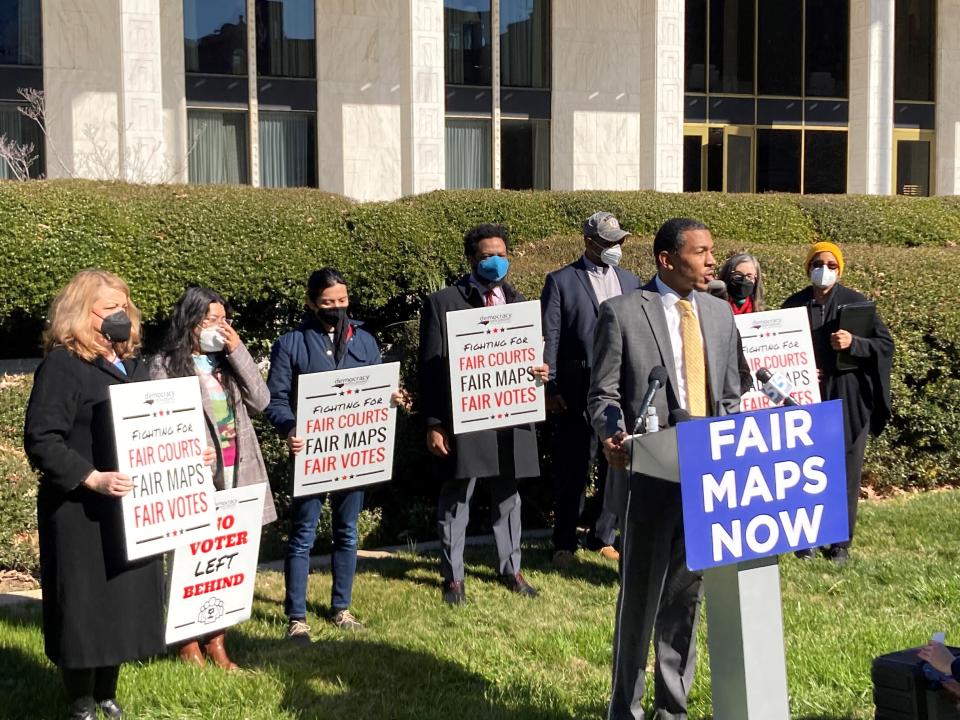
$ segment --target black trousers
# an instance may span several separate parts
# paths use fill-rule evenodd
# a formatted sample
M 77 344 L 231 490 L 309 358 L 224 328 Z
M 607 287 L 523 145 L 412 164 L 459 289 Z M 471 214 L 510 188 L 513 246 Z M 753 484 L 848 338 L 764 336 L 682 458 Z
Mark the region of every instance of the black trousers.
M 120 666 L 108 666 L 96 668 L 70 669 L 60 668 L 68 700 L 71 704 L 79 700 L 91 698 L 98 702 L 115 698 L 119 676 Z
M 613 544 L 617 525 L 617 517 L 603 508 L 603 498 L 608 464 L 600 448 L 600 442 L 590 424 L 582 412 L 568 410 L 554 416 L 553 470 L 552 468 L 555 505 L 553 544 L 555 550 L 567 550 L 573 552 L 577 549 L 577 527 L 582 515 L 584 523 L 589 526 L 588 543 L 596 548 Z M 597 471 L 597 493 L 586 502 L 585 493 L 591 478 L 591 471 L 596 461 Z
M 845 461 L 847 488 L 848 518 L 850 539 L 845 542 L 833 544 L 834 548 L 849 548 L 853 540 L 858 511 L 859 494 L 861 483 L 862 472 L 865 449 L 869 433 L 869 427 L 864 427 L 856 438 L 846 443 Z

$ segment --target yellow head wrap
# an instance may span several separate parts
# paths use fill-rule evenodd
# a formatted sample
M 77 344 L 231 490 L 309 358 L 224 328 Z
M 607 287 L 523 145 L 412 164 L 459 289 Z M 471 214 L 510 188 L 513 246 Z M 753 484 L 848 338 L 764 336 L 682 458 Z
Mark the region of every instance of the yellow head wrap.
M 806 272 L 809 273 L 811 264 L 815 256 L 822 252 L 831 252 L 835 257 L 839 267 L 839 275 L 842 275 L 844 268 L 844 260 L 842 252 L 836 244 L 826 241 L 822 241 L 816 243 L 809 248 L 806 258 L 805 265 Z

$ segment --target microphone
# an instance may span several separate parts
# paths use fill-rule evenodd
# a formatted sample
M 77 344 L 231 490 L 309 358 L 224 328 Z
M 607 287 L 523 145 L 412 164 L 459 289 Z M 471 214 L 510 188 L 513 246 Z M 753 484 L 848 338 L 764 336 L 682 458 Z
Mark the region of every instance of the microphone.
M 665 385 L 668 380 L 668 374 L 666 370 L 663 366 L 655 366 L 650 372 L 648 379 L 648 387 L 641 401 L 640 407 L 632 434 L 637 434 L 641 426 L 645 421 L 648 409 L 652 402 L 656 391 Z
M 793 384 L 785 377 L 780 373 L 771 373 L 766 367 L 760 367 L 755 374 L 757 379 L 761 385 L 761 389 L 764 393 L 775 405 L 794 406 L 799 404 L 790 397 L 790 395 L 794 388 Z
M 728 296 L 726 284 L 723 280 L 717 279 L 709 281 L 706 287 L 706 291 L 712 295 L 721 299 L 726 300 Z
M 670 427 L 674 427 L 680 423 L 688 421 L 691 419 L 690 413 L 686 410 L 682 408 L 676 408 L 671 410 L 669 414 L 668 423 Z

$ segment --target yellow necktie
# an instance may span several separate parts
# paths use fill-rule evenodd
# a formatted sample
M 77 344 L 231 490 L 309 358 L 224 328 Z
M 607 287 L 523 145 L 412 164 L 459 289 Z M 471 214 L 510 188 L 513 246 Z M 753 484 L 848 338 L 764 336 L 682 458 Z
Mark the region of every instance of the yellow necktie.
M 705 367 L 703 348 L 699 324 L 690 301 L 682 298 L 677 304 L 681 312 L 680 328 L 683 346 L 683 353 L 687 402 L 687 409 L 692 417 L 704 417 L 708 415 L 707 408 Z

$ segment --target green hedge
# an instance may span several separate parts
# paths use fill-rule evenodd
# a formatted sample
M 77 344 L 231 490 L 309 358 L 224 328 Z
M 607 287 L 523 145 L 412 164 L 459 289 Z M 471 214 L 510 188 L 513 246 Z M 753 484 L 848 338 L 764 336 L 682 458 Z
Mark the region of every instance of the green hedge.
M 237 327 L 250 346 L 261 352 L 302 314 L 303 283 L 311 270 L 328 263 L 340 267 L 349 277 L 355 314 L 367 320 L 392 359 L 403 361 L 405 382 L 415 391 L 416 316 L 422 297 L 464 269 L 460 240 L 465 227 L 484 221 L 505 222 L 515 238 L 513 280 L 529 297 L 539 296 L 544 274 L 573 260 L 583 248 L 578 229 L 583 218 L 599 209 L 611 210 L 639 237 L 626 246 L 624 264 L 646 277 L 652 272 L 649 237 L 666 217 L 696 216 L 711 227 L 718 242 L 718 259 L 743 249 L 759 256 L 765 275 L 768 305 L 775 308 L 788 294 L 806 284 L 801 265 L 807 243 L 825 237 L 843 244 L 847 258 L 845 283 L 875 298 L 897 342 L 893 384 L 895 414 L 887 433 L 869 445 L 866 469 L 869 482 L 879 489 L 960 485 L 960 320 L 952 271 L 959 259 L 960 202 L 953 198 L 876 198 L 825 196 L 622 193 L 525 193 L 482 191 L 437 192 L 387 203 L 356 204 L 318 191 L 185 186 L 147 187 L 85 181 L 22 182 L 0 182 L 0 287 L 0 350 L 6 357 L 35 355 L 44 313 L 55 291 L 79 268 L 97 266 L 116 271 L 128 280 L 147 321 L 148 348 L 157 344 L 168 309 L 187 283 L 209 284 L 231 299 L 237 312 Z M 0 386 L 0 467 L 9 481 L 0 486 L 0 567 L 35 568 L 35 478 L 23 460 L 20 436 L 28 383 Z M 369 543 L 433 537 L 432 486 L 415 415 L 399 422 L 395 481 L 372 491 L 370 505 L 383 507 L 382 517 L 370 516 Z M 281 512 L 289 503 L 289 468 L 283 447 L 262 422 L 259 429 Z M 550 497 L 548 481 L 528 485 L 524 508 L 531 522 L 548 522 Z M 282 542 L 283 525 L 276 525 L 266 536 L 268 553 Z

